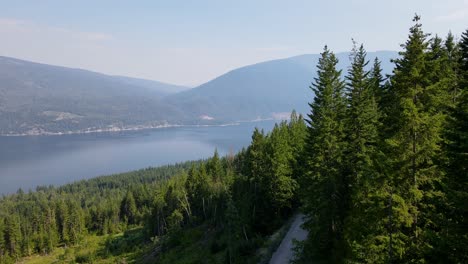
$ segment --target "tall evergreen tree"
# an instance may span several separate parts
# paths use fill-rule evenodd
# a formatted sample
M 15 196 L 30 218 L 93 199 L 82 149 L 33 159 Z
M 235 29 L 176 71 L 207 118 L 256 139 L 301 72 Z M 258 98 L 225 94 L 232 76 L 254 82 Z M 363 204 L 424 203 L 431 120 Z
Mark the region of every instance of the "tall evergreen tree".
M 457 98 L 456 105 L 450 113 L 448 120 L 448 128 L 446 132 L 447 143 L 445 147 L 447 158 L 446 176 L 444 180 L 444 185 L 447 196 L 447 204 L 444 212 L 445 222 L 441 240 L 436 246 L 437 253 L 441 254 L 440 255 L 439 261 L 447 260 L 454 263 L 468 263 L 468 207 L 466 202 L 468 199 L 468 88 L 461 86 L 461 95 Z M 464 71 L 463 63 L 468 63 L 468 29 L 464 34 L 460 45 L 465 47 L 461 55 L 461 59 L 460 72 Z M 467 75 L 461 75 L 460 85 L 464 85 L 468 84 L 463 78 Z
M 129 224 L 135 224 L 136 222 L 137 212 L 137 208 L 134 196 L 132 191 L 127 191 L 127 193 L 121 203 L 120 210 L 120 214 L 122 219 Z
M 454 107 L 461 90 L 459 81 L 460 70 L 459 65 L 460 67 L 460 48 L 459 44 L 455 40 L 453 35 L 450 31 L 446 38 L 444 43 L 444 47 L 447 57 L 448 71 L 446 76 L 450 82 L 448 84 L 448 94 L 450 98 L 451 103 L 450 107 Z
M 213 157 L 208 161 L 207 166 L 207 173 L 210 174 L 215 182 L 220 182 L 223 177 L 223 170 L 219 155 L 217 150 L 216 148 Z
M 460 51 L 460 66 L 459 64 L 461 78 L 460 83 L 461 89 L 466 90 L 468 89 L 468 29 L 462 33 L 461 38 L 459 45 Z
M 449 57 L 450 55 L 441 38 L 436 35 L 436 36 L 429 41 L 429 49 L 427 53 L 427 65 L 426 74 L 429 80 L 429 84 L 425 91 L 425 102 L 426 111 L 443 113 L 445 115 L 453 105 L 457 96 L 457 83 L 456 74 L 454 71 L 454 67 Z
M 400 58 L 396 59 L 394 73 L 391 79 L 393 92 L 396 98 L 396 106 L 392 115 L 396 118 L 392 126 L 393 134 L 387 141 L 391 149 L 390 159 L 393 165 L 392 170 L 393 202 L 392 211 L 394 215 L 392 225 L 394 233 L 392 248 L 399 253 L 394 256 L 406 261 L 420 261 L 424 259 L 424 255 L 431 247 L 428 243 L 428 235 L 433 228 L 431 218 L 434 197 L 440 195 L 434 187 L 441 177 L 435 162 L 436 157 L 440 154 L 441 132 L 444 117 L 434 102 L 434 95 L 438 94 L 438 90 L 431 89 L 431 65 L 427 54 L 428 46 L 427 36 L 423 31 L 419 22 L 420 17 L 416 15 L 414 19 L 415 24 L 410 30 L 409 39 L 402 46 L 404 51 L 400 52 Z
M 292 149 L 293 157 L 290 165 L 292 169 L 292 179 L 299 183 L 301 177 L 307 170 L 305 165 L 306 163 L 307 157 L 304 152 L 305 152 L 305 141 L 307 137 L 308 132 L 306 123 L 302 116 L 295 111 L 294 110 L 291 114 L 289 125 L 289 143 Z M 293 206 L 297 206 L 299 202 L 299 191 L 296 191 L 293 200 Z
M 56 221 L 55 211 L 51 208 L 47 207 L 46 211 L 44 213 L 44 228 L 46 236 L 45 237 L 45 242 L 44 251 L 47 253 L 51 253 L 57 245 L 58 244 L 59 236 Z
M 325 46 L 318 64 L 317 76 L 312 84 L 311 88 L 315 95 L 314 101 L 310 104 L 311 110 L 308 121 L 307 158 L 307 165 L 309 170 L 302 179 L 303 188 L 302 192 L 305 210 L 307 214 L 306 227 L 309 231 L 309 245 L 306 246 L 314 257 L 329 259 L 335 262 L 339 262 L 343 254 L 343 222 L 348 210 L 348 184 L 343 174 L 344 125 L 343 120 L 346 108 L 346 103 L 344 97 L 344 83 L 341 77 L 341 71 L 335 69 L 338 61 L 335 55 Z
M 377 146 L 378 142 L 379 114 L 375 94 L 379 91 L 382 78 L 380 74 L 378 61 L 375 62 L 373 71 L 369 72 L 365 69 L 368 63 L 363 45 L 357 48 L 355 43 L 351 57 L 351 66 L 348 73 L 346 86 L 348 103 L 345 131 L 347 144 L 346 157 L 347 168 L 346 172 L 347 180 L 351 190 L 350 201 L 350 211 L 346 221 L 345 234 L 350 251 L 348 258 L 355 261 L 373 263 L 380 261 L 373 255 L 378 255 L 382 249 L 382 242 L 376 238 L 382 235 L 382 230 L 378 227 L 382 220 L 376 219 L 377 215 L 382 216 L 382 209 L 378 204 L 380 187 L 376 171 Z
M 287 123 L 284 121 L 275 126 L 270 135 L 269 149 L 267 151 L 272 154 L 269 157 L 269 176 L 265 183 L 267 186 L 267 196 L 272 206 L 272 211 L 276 216 L 277 219 L 281 219 L 281 211 L 291 209 L 292 205 L 292 200 L 297 188 L 297 181 L 291 177 L 293 172 L 291 165 L 294 159 L 293 150 L 289 142 L 289 131 Z
M 79 243 L 82 239 L 85 232 L 85 227 L 83 211 L 80 206 L 76 201 L 73 201 L 69 200 L 68 203 L 68 209 L 70 213 L 70 216 L 67 223 L 69 232 L 69 237 L 70 243 L 75 245 Z
M 382 74 L 381 61 L 376 57 L 374 60 L 372 67 L 369 73 L 369 78 L 370 84 L 372 88 L 377 105 L 381 102 L 386 95 L 386 91 L 385 88 L 386 88 L 383 84 L 386 79 Z
M 262 232 L 266 232 L 266 222 L 272 221 L 267 216 L 267 207 L 270 207 L 269 203 L 265 203 L 262 197 L 266 196 L 266 189 L 263 183 L 265 182 L 265 177 L 268 172 L 268 166 L 266 153 L 267 139 L 263 131 L 256 128 L 255 129 L 252 135 L 252 140 L 247 152 L 247 174 L 249 178 L 249 186 L 251 198 L 252 199 L 250 211 L 250 220 L 254 227 Z
M 236 255 L 235 248 L 236 244 L 241 238 L 241 225 L 238 211 L 235 205 L 231 194 L 227 192 L 226 207 L 225 217 L 226 223 L 226 227 L 228 236 L 227 247 L 227 259 L 226 263 L 233 263 L 233 259 L 235 259 Z
M 56 214 L 58 226 L 59 233 L 61 242 L 68 244 L 70 241 L 70 233 L 68 225 L 69 219 L 70 217 L 68 208 L 65 203 L 61 198 L 56 204 L 56 208 L 57 214 Z
M 21 232 L 20 219 L 18 215 L 17 214 L 13 214 L 6 217 L 5 222 L 5 243 L 10 256 L 16 260 L 21 256 L 21 240 L 22 242 Z
M 0 264 L 2 261 L 2 255 L 3 257 L 6 253 L 5 233 L 5 226 L 3 214 L 1 219 L 0 217 Z

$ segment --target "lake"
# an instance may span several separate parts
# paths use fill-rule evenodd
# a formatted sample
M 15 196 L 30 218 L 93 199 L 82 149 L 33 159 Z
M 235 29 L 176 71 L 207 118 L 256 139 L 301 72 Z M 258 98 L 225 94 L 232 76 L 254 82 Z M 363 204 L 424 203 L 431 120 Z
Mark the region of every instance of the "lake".
M 6 194 L 15 192 L 21 187 L 24 191 L 33 190 L 39 185 L 60 185 L 83 179 L 99 176 L 174 163 L 189 160 L 194 160 L 210 157 L 216 148 L 222 156 L 232 151 L 236 152 L 250 143 L 252 133 L 255 126 L 269 132 L 274 125 L 275 121 L 242 122 L 237 125 L 201 127 L 180 127 L 124 132 L 80 134 L 55 136 L 0 137 L 0 194 Z

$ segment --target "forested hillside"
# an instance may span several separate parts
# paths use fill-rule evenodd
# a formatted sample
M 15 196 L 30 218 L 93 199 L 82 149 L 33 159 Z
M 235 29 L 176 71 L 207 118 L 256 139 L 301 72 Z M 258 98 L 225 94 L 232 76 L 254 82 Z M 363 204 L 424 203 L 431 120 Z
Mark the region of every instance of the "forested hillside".
M 116 261 L 123 254 L 136 251 L 142 253 L 134 261 L 141 262 L 159 260 L 163 263 L 188 262 L 223 263 L 227 260 L 233 263 L 255 263 L 256 249 L 264 243 L 265 237 L 280 227 L 297 205 L 296 189 L 299 172 L 295 170 L 306 135 L 306 127 L 302 118 L 294 113 L 290 122 L 283 122 L 275 127 L 269 134 L 256 130 L 252 137 L 252 144 L 237 155 L 220 158 L 216 151 L 212 159 L 158 168 L 151 168 L 130 173 L 93 179 L 59 187 L 38 187 L 36 192 L 26 194 L 21 191 L 14 195 L 4 197 L 0 202 L 1 215 L 0 228 L 0 262 L 8 263 L 33 254 L 50 254 L 58 247 L 77 247 L 91 235 L 105 236 L 124 232 L 123 236 L 108 236 L 103 248 L 85 255 L 62 254 L 59 258 L 64 262 L 87 262 L 110 258 Z M 144 244 L 149 252 L 156 250 L 156 257 L 147 259 Z M 198 247 L 196 253 L 187 251 L 191 247 Z
M 5 57 L 0 57 L 0 135 L 31 135 L 60 134 L 123 130 L 133 130 L 171 125 L 190 125 L 223 124 L 235 121 L 248 121 L 260 118 L 272 118 L 283 117 L 294 108 L 300 113 L 306 113 L 309 98 L 305 97 L 308 85 L 315 75 L 314 68 L 320 54 L 309 54 L 289 58 L 264 62 L 236 69 L 192 89 L 154 81 L 118 76 L 112 76 L 84 70 L 48 65 Z M 368 56 L 381 58 L 383 73 L 390 73 L 393 66 L 389 59 L 397 56 L 396 52 L 371 52 Z M 348 52 L 336 54 L 342 59 L 339 68 L 346 69 L 349 65 Z
M 468 160 L 468 104 L 468 31 L 464 32 L 459 44 L 450 32 L 444 40 L 436 35 L 431 36 L 423 31 L 419 17 L 415 15 L 408 39 L 402 46 L 399 59 L 394 60 L 395 69 L 386 81 L 380 72 L 378 61 L 370 62 L 366 60 L 366 53 L 362 45 L 353 45 L 352 65 L 346 74 L 336 68 L 337 58 L 326 46 L 318 65 L 318 76 L 312 86 L 316 96 L 311 105 L 306 148 L 306 173 L 301 176 L 301 194 L 304 210 L 308 217 L 306 228 L 310 231 L 308 240 L 302 246 L 302 263 L 310 263 L 311 259 L 326 263 L 466 263 L 468 259 L 467 197 L 468 172 L 467 168 Z M 369 63 L 373 63 L 373 69 L 366 72 L 365 67 Z
M 312 83 L 310 94 L 310 112 L 305 119 L 293 112 L 289 121 L 278 123 L 270 133 L 254 130 L 251 144 L 238 153 L 219 158 L 217 151 L 211 159 L 99 178 L 58 187 L 38 187 L 34 193 L 19 192 L 0 199 L 0 263 L 12 263 L 30 255 L 54 256 L 52 263 L 259 263 L 269 256 L 265 252 L 271 235 L 298 209 L 306 214 L 305 228 L 309 231 L 309 238 L 297 247 L 297 263 L 468 263 L 468 257 L 468 85 L 468 30 L 463 33 L 459 42 L 450 32 L 444 39 L 426 34 L 421 26 L 420 17 L 416 16 L 391 76 L 383 76 L 379 59 L 368 61 L 363 44 L 354 43 L 351 55 L 351 67 L 345 72 L 338 69 L 338 59 L 329 48 L 325 47 L 317 66 L 317 76 Z M 81 249 L 96 237 L 100 241 L 95 248 Z
M 0 56 L 0 135 L 17 134 L 26 134 L 31 135 L 53 133 L 62 133 L 142 127 L 153 127 L 167 124 L 169 120 L 182 120 L 182 114 L 174 106 L 166 104 L 162 99 L 169 89 L 181 89 L 180 87 L 158 82 L 138 79 L 106 75 L 85 70 L 47 65 Z

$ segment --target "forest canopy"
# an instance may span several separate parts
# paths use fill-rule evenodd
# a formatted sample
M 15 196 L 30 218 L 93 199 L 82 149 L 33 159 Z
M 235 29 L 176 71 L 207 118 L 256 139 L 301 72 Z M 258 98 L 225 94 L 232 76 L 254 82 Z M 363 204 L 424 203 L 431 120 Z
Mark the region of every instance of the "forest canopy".
M 82 255 L 62 262 L 90 262 L 145 248 L 133 261 L 167 263 L 255 263 L 261 260 L 258 249 L 265 246 L 269 236 L 277 230 L 298 210 L 306 215 L 305 229 L 309 232 L 308 240 L 298 244 L 296 263 L 389 263 L 468 263 L 468 68 L 468 29 L 457 39 L 451 32 L 444 38 L 424 32 L 419 16 L 415 16 L 413 25 L 398 57 L 393 60 L 395 67 L 392 75 L 383 76 L 379 60 L 367 61 L 364 45 L 354 42 L 350 58 L 352 64 L 346 72 L 337 69 L 338 59 L 326 45 L 317 66 L 317 76 L 310 86 L 310 111 L 305 118 L 293 111 L 289 120 L 279 123 L 268 133 L 255 129 L 250 145 L 238 153 L 220 157 L 217 151 L 208 159 L 96 178 L 58 187 L 41 186 L 27 193 L 21 190 L 0 200 L 0 263 L 12 263 L 33 254 L 48 255 L 58 248 L 77 246 L 90 235 L 107 237 L 103 249 L 95 252 L 92 260 Z

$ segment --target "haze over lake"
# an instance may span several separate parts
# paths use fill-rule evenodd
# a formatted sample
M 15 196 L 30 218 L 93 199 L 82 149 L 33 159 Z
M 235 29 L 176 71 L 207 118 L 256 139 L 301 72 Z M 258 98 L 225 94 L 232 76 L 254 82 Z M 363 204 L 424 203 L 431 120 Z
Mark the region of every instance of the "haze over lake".
M 51 136 L 0 137 L 0 195 L 14 192 L 21 188 L 25 191 L 34 190 L 37 185 L 60 185 L 83 179 L 144 168 L 210 157 L 217 147 L 220 154 L 224 155 L 232 151 L 236 152 L 250 143 L 253 128 L 258 127 L 269 131 L 274 125 L 274 120 L 257 122 L 226 126 L 196 127 L 183 127 L 112 133 L 100 133 Z

